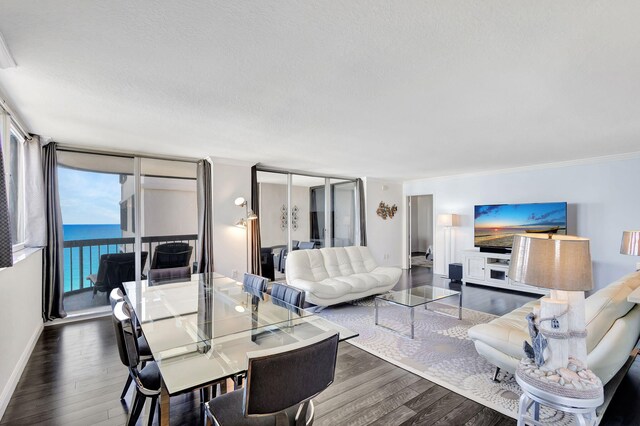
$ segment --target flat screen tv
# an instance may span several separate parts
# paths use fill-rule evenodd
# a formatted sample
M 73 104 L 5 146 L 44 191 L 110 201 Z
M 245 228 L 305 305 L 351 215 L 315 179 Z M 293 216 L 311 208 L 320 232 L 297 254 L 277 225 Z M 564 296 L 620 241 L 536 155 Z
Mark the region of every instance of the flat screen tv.
M 567 234 L 567 202 L 554 202 L 552 203 L 506 204 L 494 205 L 476 205 L 474 215 L 474 245 L 482 251 L 497 252 L 510 252 L 514 235 L 524 233 L 540 233 Z

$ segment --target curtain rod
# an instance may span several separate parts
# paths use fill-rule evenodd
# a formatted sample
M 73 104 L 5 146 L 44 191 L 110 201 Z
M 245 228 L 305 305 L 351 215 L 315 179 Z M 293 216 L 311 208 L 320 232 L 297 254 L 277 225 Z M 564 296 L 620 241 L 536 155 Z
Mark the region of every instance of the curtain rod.
M 185 162 L 197 164 L 200 160 L 191 158 L 177 157 L 173 157 L 132 152 L 122 151 L 119 152 L 109 151 L 75 145 L 71 145 L 60 143 L 58 143 L 58 148 L 60 151 L 104 155 L 127 158 L 138 157 L 151 159 L 168 161 Z
M 25 139 L 30 140 L 32 139 L 29 132 L 26 127 L 17 116 L 11 109 L 4 98 L 0 98 L 0 106 L 11 119 L 15 125 L 22 134 Z
M 271 167 L 265 166 L 258 163 L 256 166 L 256 170 L 261 172 L 265 172 L 285 174 L 291 174 L 304 176 L 311 177 L 328 178 L 333 179 L 339 179 L 351 181 L 356 181 L 358 178 L 340 176 L 321 174 L 314 174 L 310 172 L 296 170 L 292 170 L 282 169 Z

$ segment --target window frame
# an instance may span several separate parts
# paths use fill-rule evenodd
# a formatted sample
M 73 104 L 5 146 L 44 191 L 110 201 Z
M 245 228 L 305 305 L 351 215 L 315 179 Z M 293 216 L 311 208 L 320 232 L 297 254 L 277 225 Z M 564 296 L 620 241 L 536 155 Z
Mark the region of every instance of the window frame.
M 15 153 L 11 149 L 11 137 L 14 136 L 18 140 L 17 183 L 17 201 L 18 207 L 17 211 L 18 217 L 11 217 L 12 221 L 18 220 L 17 237 L 17 242 L 12 245 L 13 253 L 17 252 L 24 249 L 26 240 L 26 224 L 25 215 L 26 211 L 25 198 L 25 175 L 24 152 L 25 137 L 13 121 L 10 115 L 0 109 L 2 138 L 2 150 L 4 166 L 5 180 L 7 198 L 9 198 L 11 189 L 11 162 Z

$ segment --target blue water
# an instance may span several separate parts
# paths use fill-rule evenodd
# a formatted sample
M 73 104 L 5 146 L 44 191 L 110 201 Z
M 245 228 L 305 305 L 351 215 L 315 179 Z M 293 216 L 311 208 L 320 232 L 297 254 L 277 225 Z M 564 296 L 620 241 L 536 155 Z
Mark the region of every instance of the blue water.
M 117 253 L 119 249 L 118 245 L 101 245 L 103 246 L 83 247 L 83 269 L 81 275 L 80 268 L 80 248 L 64 249 L 64 285 L 65 291 L 76 290 L 82 286 L 86 287 L 90 286 L 90 282 L 85 278 L 91 273 L 95 274 L 98 270 L 100 254 L 108 253 Z M 119 224 L 102 224 L 80 225 L 63 225 L 64 241 L 109 238 L 122 238 L 122 233 Z

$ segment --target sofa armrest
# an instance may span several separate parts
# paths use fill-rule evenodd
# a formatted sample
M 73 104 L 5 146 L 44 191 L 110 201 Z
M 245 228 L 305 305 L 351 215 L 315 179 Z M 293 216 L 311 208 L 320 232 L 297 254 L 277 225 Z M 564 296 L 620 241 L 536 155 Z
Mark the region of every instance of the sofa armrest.
M 596 346 L 587 356 L 587 363 L 589 368 L 601 379 L 604 385 L 611 380 L 625 363 L 636 344 L 640 335 L 640 305 L 636 305 L 629 313 L 615 321 L 613 325 Z

